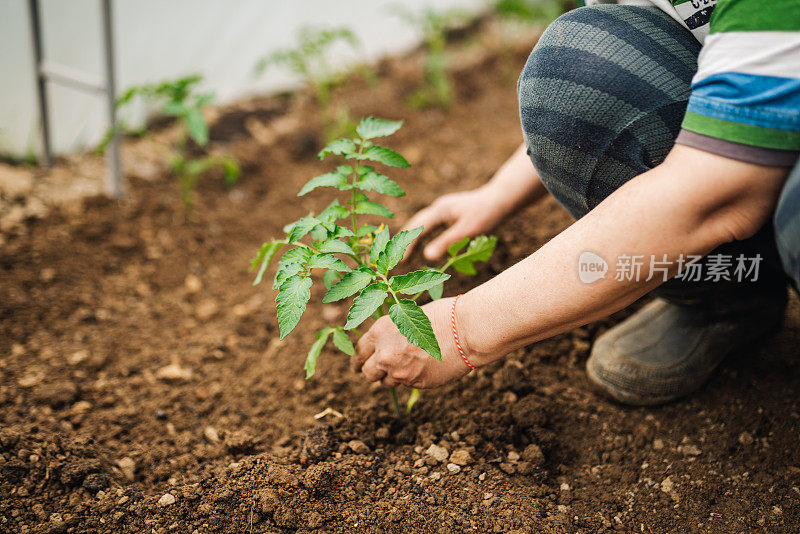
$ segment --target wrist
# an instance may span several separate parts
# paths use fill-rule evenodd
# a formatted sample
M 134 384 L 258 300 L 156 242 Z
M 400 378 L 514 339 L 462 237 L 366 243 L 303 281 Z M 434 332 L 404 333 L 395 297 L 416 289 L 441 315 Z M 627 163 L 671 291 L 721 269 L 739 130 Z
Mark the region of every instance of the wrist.
M 486 365 L 503 357 L 507 352 L 495 341 L 491 331 L 491 324 L 479 316 L 477 312 L 480 308 L 476 305 L 474 291 L 461 295 L 455 308 L 455 322 L 461 347 L 466 357 L 473 366 L 477 368 Z

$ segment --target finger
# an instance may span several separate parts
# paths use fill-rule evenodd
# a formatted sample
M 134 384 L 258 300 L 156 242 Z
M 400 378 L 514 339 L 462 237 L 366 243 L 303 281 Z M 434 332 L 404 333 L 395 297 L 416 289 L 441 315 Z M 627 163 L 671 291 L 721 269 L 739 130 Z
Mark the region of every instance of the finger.
M 423 229 L 419 236 L 426 235 L 439 225 L 445 222 L 447 218 L 443 209 L 434 209 L 431 205 L 415 214 L 404 226 L 402 230 L 410 230 L 422 226 Z M 402 260 L 408 259 L 414 248 L 415 242 L 413 242 L 407 247 Z
M 351 358 L 351 367 L 354 372 L 359 372 L 366 361 L 371 357 L 375 350 L 375 342 L 370 330 L 360 338 L 356 345 L 356 350 L 354 354 Z
M 384 378 L 387 374 L 385 370 L 379 369 L 377 366 L 376 358 L 371 358 L 366 361 L 361 369 L 362 373 L 367 380 L 371 382 L 375 382 L 380 380 Z
M 423 253 L 427 260 L 436 260 L 442 257 L 449 246 L 457 241 L 466 237 L 470 233 L 460 224 L 456 224 L 446 230 L 426 246 Z
M 400 382 L 388 375 L 381 380 L 382 385 L 386 387 L 394 387 L 400 384 Z

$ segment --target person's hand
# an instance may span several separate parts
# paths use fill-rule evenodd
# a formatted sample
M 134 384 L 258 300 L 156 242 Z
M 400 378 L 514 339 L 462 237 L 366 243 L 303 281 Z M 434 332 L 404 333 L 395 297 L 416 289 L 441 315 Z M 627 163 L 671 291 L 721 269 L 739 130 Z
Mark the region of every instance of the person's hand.
M 432 204 L 418 212 L 405 224 L 404 229 L 412 229 L 423 225 L 422 235 L 427 234 L 440 225 L 444 225 L 448 227 L 424 248 L 423 253 L 427 260 L 432 261 L 441 258 L 451 244 L 467 236 L 474 237 L 491 231 L 514 208 L 502 196 L 502 192 L 497 191 L 492 187 L 488 185 L 476 189 L 444 195 L 435 200 Z M 413 244 L 407 248 L 404 259 L 409 256 L 413 248 Z
M 431 388 L 443 385 L 467 374 L 470 370 L 457 351 L 450 327 L 450 308 L 453 298 L 445 298 L 426 304 L 422 308 L 430 320 L 442 353 L 441 363 L 423 350 L 409 343 L 387 315 L 382 317 L 357 341 L 356 353 L 351 360 L 354 371 L 360 371 L 368 381 L 375 382 L 380 381 L 384 386 L 391 387 L 401 384 L 417 388 Z

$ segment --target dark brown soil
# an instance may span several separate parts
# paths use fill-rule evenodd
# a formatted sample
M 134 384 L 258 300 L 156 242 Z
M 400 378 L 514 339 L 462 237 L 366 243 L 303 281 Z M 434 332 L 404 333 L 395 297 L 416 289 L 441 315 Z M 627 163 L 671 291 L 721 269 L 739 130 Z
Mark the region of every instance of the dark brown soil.
M 299 186 L 324 168 L 313 156 L 318 128 L 310 104 L 276 99 L 225 110 L 213 132 L 218 147 L 236 154 L 246 169 L 240 184 L 230 192 L 212 178 L 200 184 L 196 222 L 184 225 L 175 182 L 165 176 L 152 182 L 133 178 L 126 202 L 92 199 L 80 215 L 53 214 L 0 247 L 0 532 L 601 532 L 797 532 L 800 527 L 800 367 L 800 308 L 793 299 L 784 331 L 729 358 L 704 389 L 687 400 L 656 409 L 625 408 L 592 393 L 582 367 L 593 339 L 622 316 L 584 327 L 523 350 L 448 387 L 425 393 L 407 422 L 393 417 L 387 393 L 363 383 L 338 353 L 324 352 L 314 379 L 305 382 L 301 364 L 317 327 L 343 318 L 344 307 L 312 304 L 296 332 L 282 342 L 278 340 L 271 289 L 252 286 L 247 263 L 263 240 L 278 234 L 285 223 L 327 203 L 323 195 L 295 198 Z M 356 117 L 373 114 L 407 121 L 391 144 L 410 159 L 414 166 L 393 176 L 410 191 L 406 200 L 390 202 L 399 222 L 442 193 L 482 184 L 520 142 L 514 79 L 528 52 L 522 49 L 465 57 L 457 70 L 458 101 L 450 112 L 407 110 L 403 105 L 420 73 L 415 58 L 382 62 L 378 89 L 356 81 L 338 93 Z M 499 228 L 499 250 L 475 280 L 459 276 L 445 292 L 461 292 L 520 260 L 570 223 L 567 215 L 551 200 L 517 215 Z M 259 144 L 243 125 L 251 116 L 266 124 L 295 116 L 299 125 L 270 144 Z M 313 418 L 328 408 L 342 413 Z

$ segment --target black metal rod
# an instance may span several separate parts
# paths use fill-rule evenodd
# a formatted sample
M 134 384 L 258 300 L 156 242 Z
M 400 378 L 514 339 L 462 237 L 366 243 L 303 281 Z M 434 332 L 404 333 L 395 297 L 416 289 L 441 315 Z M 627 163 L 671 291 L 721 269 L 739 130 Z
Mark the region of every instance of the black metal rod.
M 38 0 L 28 0 L 29 7 L 35 68 L 36 82 L 37 87 L 41 138 L 44 164 L 49 167 L 53 165 L 53 160 L 50 141 L 50 132 L 49 117 L 47 101 L 47 81 L 40 68 L 43 58 L 43 49 L 41 37 L 41 31 L 40 16 Z

